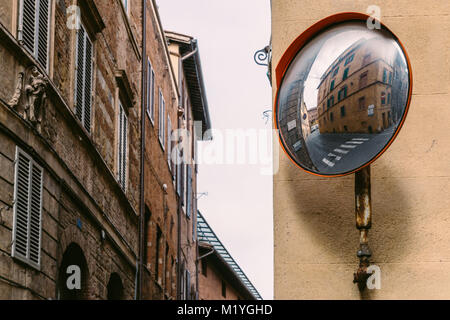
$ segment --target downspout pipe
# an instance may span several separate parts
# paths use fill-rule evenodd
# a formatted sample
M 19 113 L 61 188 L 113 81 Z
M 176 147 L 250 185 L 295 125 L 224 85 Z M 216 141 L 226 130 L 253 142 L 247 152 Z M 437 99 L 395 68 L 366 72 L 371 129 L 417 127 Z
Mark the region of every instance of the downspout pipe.
M 147 0 L 142 0 L 142 48 L 141 85 L 141 131 L 140 177 L 140 206 L 139 211 L 140 215 L 139 224 L 139 243 L 137 269 L 137 274 L 135 296 L 135 300 L 142 300 L 143 274 L 143 269 L 144 249 L 145 241 L 144 237 L 145 233 L 144 231 L 145 225 L 145 189 L 144 180 L 145 173 L 144 169 L 145 161 L 145 103 L 146 99 L 145 95 L 146 73 L 146 56 L 147 58 L 146 49 L 146 40 L 147 12 Z

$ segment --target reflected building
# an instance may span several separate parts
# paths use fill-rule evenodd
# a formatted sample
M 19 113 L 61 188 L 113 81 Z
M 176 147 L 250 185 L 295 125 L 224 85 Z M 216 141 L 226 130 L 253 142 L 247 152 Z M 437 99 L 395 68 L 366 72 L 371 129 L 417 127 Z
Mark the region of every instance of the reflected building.
M 358 40 L 345 50 L 328 68 L 322 76 L 318 88 L 317 104 L 318 108 L 318 120 L 320 133 L 379 133 L 390 127 L 402 117 L 400 113 L 393 119 L 393 96 L 392 92 L 395 71 L 392 63 L 386 59 L 384 50 L 378 50 L 385 45 L 383 39 L 376 38 L 367 40 L 363 39 Z M 399 83 L 403 80 L 403 72 L 398 71 Z M 402 63 L 401 58 L 396 58 L 399 70 Z M 398 106 L 403 106 L 402 101 L 398 101 Z
M 279 113 L 279 118 L 280 130 L 282 131 L 289 148 L 294 151 L 297 156 L 303 159 L 311 167 L 315 167 L 308 153 L 306 146 L 305 140 L 310 131 L 308 122 L 301 118 L 304 116 L 308 117 L 306 106 L 304 103 L 303 95 L 305 82 L 309 74 L 309 72 L 315 60 L 315 55 L 314 57 L 307 60 L 306 65 L 298 75 L 296 80 L 290 83 L 287 94 L 281 97 L 281 110 L 284 111 Z

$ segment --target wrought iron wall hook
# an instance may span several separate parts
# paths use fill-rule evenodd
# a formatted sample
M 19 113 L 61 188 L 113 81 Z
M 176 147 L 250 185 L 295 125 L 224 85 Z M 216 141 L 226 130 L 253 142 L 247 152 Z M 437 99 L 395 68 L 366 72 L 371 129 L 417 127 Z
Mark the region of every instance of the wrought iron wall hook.
M 272 49 L 271 44 L 270 44 L 259 50 L 255 52 L 254 56 L 254 60 L 256 64 L 263 66 L 268 66 L 267 75 L 271 83 L 271 62 L 272 58 L 271 53 L 272 55 Z

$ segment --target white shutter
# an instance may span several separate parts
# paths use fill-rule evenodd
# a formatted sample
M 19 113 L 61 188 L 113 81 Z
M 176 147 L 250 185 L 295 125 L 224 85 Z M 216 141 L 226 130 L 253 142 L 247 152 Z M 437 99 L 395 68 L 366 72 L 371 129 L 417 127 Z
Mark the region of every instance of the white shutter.
M 21 5 L 21 11 L 19 29 L 19 40 L 23 41 L 24 46 L 38 61 L 45 69 L 48 69 L 49 32 L 50 26 L 50 20 L 51 0 L 22 0 Z
M 170 171 L 172 171 L 172 161 L 171 157 L 172 149 L 172 127 L 170 117 L 168 114 L 167 119 L 167 145 L 168 163 Z
M 165 143 L 165 103 L 161 90 L 159 92 L 159 139 L 164 149 Z
M 127 151 L 127 127 L 128 129 L 127 117 L 122 105 L 119 101 L 119 113 L 118 126 L 119 124 L 118 133 L 118 179 L 121 186 L 125 191 L 126 185 Z
M 15 177 L 14 202 L 14 218 L 13 235 L 12 256 L 29 264 L 34 267 L 39 268 L 40 264 L 41 230 L 42 194 L 42 180 L 43 172 L 42 168 L 33 161 L 28 155 L 18 148 L 16 150 Z
M 83 25 L 81 24 L 77 32 L 76 63 L 75 108 L 76 116 L 88 132 L 90 132 L 91 126 L 91 119 L 92 99 L 91 95 L 92 89 L 92 71 L 93 49 L 93 45 Z

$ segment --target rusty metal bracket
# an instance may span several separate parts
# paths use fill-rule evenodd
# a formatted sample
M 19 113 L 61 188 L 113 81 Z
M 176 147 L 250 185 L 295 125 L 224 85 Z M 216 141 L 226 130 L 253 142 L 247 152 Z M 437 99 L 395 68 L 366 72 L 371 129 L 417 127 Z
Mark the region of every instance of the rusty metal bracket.
M 370 172 L 370 166 L 368 166 L 355 173 L 355 209 L 356 227 L 360 232 L 360 247 L 357 252 L 357 256 L 360 260 L 359 267 L 354 275 L 354 279 L 353 282 L 358 284 L 359 290 L 362 291 L 365 289 L 367 280 L 371 274 L 366 273 L 370 263 L 370 258 L 372 254 L 368 244 L 368 232 L 371 227 L 372 214 L 371 197 Z

